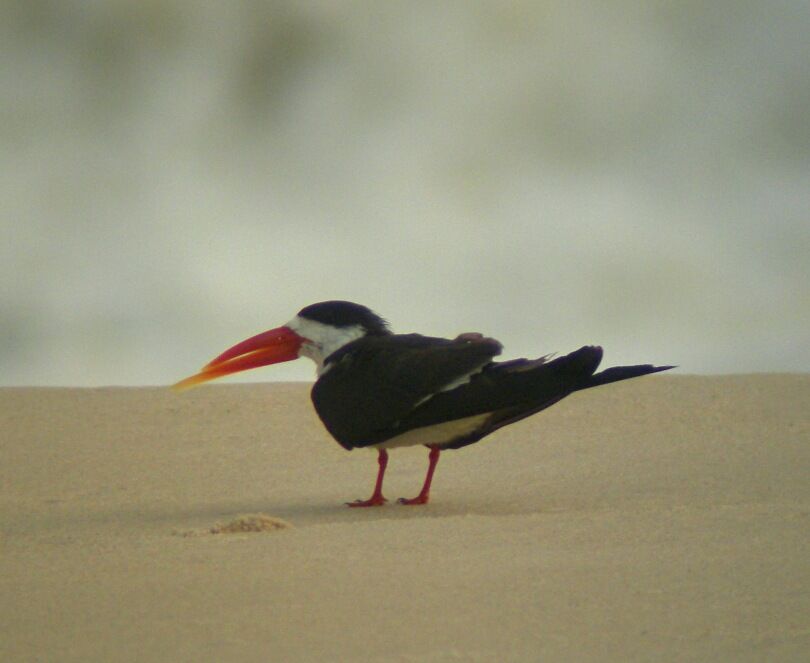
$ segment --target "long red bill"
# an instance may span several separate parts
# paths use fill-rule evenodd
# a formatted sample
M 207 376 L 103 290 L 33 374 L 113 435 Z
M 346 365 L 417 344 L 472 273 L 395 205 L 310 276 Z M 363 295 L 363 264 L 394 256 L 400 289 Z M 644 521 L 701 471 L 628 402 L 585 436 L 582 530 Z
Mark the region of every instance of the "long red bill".
M 222 353 L 206 365 L 200 372 L 177 383 L 172 388 L 176 390 L 184 390 L 223 376 L 263 366 L 297 359 L 299 350 L 304 339 L 287 327 L 282 326 L 259 334 L 237 344 Z

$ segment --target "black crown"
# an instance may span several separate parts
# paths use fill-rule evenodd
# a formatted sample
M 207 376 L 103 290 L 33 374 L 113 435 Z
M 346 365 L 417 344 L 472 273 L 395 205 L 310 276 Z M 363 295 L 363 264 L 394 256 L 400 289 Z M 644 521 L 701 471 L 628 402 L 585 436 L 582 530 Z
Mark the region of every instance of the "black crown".
M 367 334 L 374 335 L 385 335 L 391 333 L 385 320 L 368 308 L 362 305 L 346 301 L 332 300 L 309 305 L 297 313 L 301 317 L 335 327 L 341 328 L 359 325 L 364 328 Z

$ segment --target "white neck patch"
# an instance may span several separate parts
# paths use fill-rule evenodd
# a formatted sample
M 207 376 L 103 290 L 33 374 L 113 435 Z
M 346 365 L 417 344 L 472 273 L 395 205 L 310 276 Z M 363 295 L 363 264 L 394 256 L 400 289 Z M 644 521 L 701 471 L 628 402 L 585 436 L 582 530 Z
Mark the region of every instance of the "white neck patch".
M 355 325 L 348 327 L 335 327 L 297 316 L 285 325 L 304 339 L 298 355 L 308 357 L 316 363 L 318 376 L 322 375 L 325 371 L 324 364 L 325 359 L 345 345 L 366 335 L 366 330 L 360 325 Z

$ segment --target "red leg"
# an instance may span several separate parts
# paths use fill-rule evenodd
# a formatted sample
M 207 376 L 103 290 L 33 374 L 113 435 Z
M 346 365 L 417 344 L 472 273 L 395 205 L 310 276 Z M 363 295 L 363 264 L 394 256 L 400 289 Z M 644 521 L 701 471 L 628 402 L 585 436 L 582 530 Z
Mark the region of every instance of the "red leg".
M 357 500 L 353 502 L 346 502 L 347 506 L 354 507 L 360 507 L 381 506 L 387 501 L 382 494 L 383 477 L 387 466 L 388 458 L 387 450 L 380 449 L 378 453 L 378 462 L 379 468 L 374 490 L 372 496 L 367 500 Z
M 429 465 L 424 483 L 419 495 L 411 499 L 401 498 L 397 501 L 401 504 L 412 505 L 426 504 L 429 500 L 429 492 L 434 472 L 440 456 L 440 449 L 437 447 L 430 447 L 429 460 Z

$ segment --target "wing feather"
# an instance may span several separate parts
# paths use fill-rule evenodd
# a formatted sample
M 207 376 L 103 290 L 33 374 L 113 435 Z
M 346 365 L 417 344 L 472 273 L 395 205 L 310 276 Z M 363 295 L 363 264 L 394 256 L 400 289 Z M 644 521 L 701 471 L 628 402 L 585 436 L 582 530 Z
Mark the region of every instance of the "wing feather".
M 501 344 L 495 340 L 474 335 L 465 335 L 453 340 L 411 334 L 361 338 L 343 347 L 327 359 L 328 368 L 313 387 L 312 398 L 315 408 L 327 429 L 340 444 L 347 448 L 369 446 L 395 435 L 399 422 L 432 396 L 474 374 L 501 352 Z

